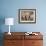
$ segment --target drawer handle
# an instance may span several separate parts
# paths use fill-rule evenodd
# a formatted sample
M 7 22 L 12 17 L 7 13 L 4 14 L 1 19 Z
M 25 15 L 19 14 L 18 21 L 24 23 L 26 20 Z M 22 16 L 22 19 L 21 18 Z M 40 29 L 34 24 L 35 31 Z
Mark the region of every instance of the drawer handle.
M 33 45 L 35 42 L 32 42 Z

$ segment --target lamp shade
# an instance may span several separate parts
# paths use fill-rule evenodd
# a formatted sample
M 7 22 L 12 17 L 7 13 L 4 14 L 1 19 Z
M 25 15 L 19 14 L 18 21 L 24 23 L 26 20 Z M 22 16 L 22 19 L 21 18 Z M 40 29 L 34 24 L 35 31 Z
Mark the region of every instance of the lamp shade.
M 5 25 L 14 25 L 14 18 L 5 18 Z

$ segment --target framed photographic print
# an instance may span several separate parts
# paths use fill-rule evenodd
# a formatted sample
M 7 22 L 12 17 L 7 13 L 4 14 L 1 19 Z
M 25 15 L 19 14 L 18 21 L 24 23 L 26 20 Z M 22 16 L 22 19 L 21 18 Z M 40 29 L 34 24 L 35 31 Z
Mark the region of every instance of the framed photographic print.
M 19 19 L 19 23 L 36 23 L 36 9 L 19 9 L 19 14 L 18 15 Z

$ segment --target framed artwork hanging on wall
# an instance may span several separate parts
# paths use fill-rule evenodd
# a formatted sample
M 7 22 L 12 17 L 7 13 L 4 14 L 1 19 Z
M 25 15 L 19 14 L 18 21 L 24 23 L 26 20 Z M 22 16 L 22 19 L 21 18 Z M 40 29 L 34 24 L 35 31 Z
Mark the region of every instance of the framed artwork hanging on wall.
M 19 23 L 36 23 L 36 9 L 19 9 L 18 19 L 19 17 L 18 21 L 19 19 Z

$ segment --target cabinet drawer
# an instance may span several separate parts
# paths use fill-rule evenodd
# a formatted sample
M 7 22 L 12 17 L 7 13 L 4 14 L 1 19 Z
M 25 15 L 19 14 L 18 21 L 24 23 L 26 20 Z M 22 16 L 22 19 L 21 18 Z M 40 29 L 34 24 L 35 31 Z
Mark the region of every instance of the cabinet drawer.
M 24 46 L 43 46 L 43 41 L 41 40 L 25 40 L 24 42 Z
M 38 35 L 29 36 L 31 35 L 26 35 L 25 37 L 25 41 L 27 38 L 27 40 L 31 39 L 29 40 L 33 39 L 37 40 L 40 39 L 38 40 L 43 40 L 43 36 L 40 35 L 36 36 Z
M 36 40 L 32 41 L 32 46 L 43 46 L 42 43 L 43 45 L 43 41 L 41 40 Z
M 24 39 L 24 36 L 22 35 L 14 35 L 16 36 L 13 35 L 9 36 L 11 35 L 7 35 L 3 37 L 5 38 L 3 39 L 9 40 L 7 39 L 14 40 L 20 40 Z
M 23 46 L 23 40 L 5 40 L 4 42 L 4 46 Z
M 5 39 L 4 44 L 8 46 L 15 45 L 16 45 L 16 41 L 14 40 L 6 40 Z

